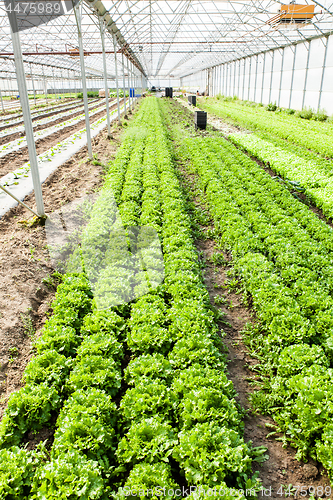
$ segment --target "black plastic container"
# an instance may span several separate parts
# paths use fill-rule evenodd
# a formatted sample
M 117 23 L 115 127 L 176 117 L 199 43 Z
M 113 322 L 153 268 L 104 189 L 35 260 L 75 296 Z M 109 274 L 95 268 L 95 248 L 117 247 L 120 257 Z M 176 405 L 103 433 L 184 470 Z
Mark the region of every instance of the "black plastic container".
M 192 106 L 196 106 L 196 96 L 194 95 L 190 95 L 189 97 L 188 95 L 188 100 L 189 104 L 194 105 Z
M 172 98 L 173 96 L 173 88 L 171 87 L 166 87 L 165 90 L 165 97 L 169 97 Z
M 205 131 L 207 124 L 207 112 L 203 111 L 195 111 L 195 129 L 199 129 L 197 128 L 204 129 Z

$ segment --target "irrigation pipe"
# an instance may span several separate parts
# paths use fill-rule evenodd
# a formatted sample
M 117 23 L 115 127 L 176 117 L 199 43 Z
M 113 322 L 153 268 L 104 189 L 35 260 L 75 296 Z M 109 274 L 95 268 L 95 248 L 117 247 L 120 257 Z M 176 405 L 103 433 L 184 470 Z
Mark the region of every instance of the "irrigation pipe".
M 23 206 L 31 212 L 36 216 L 39 218 L 40 218 L 40 215 L 39 215 L 32 209 L 27 206 L 24 202 L 20 200 L 14 195 L 4 187 L 1 185 L 0 184 L 0 189 L 1 189 L 7 194 L 17 201 L 17 202 Z

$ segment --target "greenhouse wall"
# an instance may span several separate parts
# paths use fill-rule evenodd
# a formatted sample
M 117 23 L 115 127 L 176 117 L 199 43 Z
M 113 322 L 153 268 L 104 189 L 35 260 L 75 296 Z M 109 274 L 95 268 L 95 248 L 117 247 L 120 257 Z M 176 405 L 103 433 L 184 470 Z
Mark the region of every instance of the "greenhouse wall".
M 212 95 L 222 94 L 228 96 L 236 96 L 241 99 L 265 103 L 274 102 L 281 107 L 297 109 L 308 107 L 316 109 L 324 109 L 329 114 L 333 114 L 333 36 L 316 38 L 316 39 L 242 58 L 191 74 L 181 78 L 181 85 L 184 90 L 205 92 Z

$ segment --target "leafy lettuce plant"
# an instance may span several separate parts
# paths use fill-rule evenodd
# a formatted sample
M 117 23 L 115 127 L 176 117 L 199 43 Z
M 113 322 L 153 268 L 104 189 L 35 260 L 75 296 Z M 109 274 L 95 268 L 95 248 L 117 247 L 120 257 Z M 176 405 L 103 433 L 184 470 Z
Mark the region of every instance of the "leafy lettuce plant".
M 174 446 L 178 444 L 177 433 L 177 429 L 173 428 L 169 423 L 161 421 L 157 415 L 132 424 L 129 430 L 119 443 L 117 450 L 117 457 L 120 463 L 125 463 L 134 464 L 142 462 L 168 462 L 173 450 Z

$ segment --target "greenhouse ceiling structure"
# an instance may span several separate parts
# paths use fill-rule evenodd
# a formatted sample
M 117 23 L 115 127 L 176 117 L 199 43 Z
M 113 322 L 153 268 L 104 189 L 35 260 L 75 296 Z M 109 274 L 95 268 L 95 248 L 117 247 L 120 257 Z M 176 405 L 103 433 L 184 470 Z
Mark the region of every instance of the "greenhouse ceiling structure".
M 143 1 L 121 0 L 112 2 L 84 0 L 83 5 L 82 31 L 87 76 L 101 77 L 103 71 L 99 25 L 100 18 L 108 25 L 109 33 L 114 31 L 117 37 L 118 51 L 125 50 L 125 55 L 131 57 L 137 68 L 151 83 L 168 79 L 179 79 L 185 75 L 239 59 L 290 46 L 319 37 L 324 45 L 333 28 L 333 4 L 330 0 L 316 1 L 307 0 L 301 3 L 313 7 L 313 17 L 306 22 L 281 23 L 278 12 L 285 3 L 268 0 L 257 1 L 249 0 L 230 1 L 182 0 L 159 0 Z M 26 65 L 32 64 L 36 73 L 41 75 L 41 69 L 51 77 L 53 70 L 58 78 L 62 75 L 67 79 L 70 75 L 80 71 L 79 59 L 69 53 L 77 50 L 77 30 L 74 12 L 72 8 L 68 13 L 40 25 L 20 32 L 22 48 Z M 1 17 L 0 26 L 0 76 L 7 79 L 15 76 L 9 23 L 3 2 L 0 8 Z M 106 41 L 109 77 L 114 77 L 113 44 L 111 34 Z

